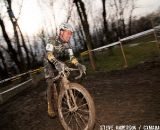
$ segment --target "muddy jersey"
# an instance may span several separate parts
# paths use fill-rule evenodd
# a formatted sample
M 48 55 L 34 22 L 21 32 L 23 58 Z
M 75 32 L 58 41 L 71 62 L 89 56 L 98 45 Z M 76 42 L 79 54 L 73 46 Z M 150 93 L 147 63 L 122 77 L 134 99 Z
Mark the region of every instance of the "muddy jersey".
M 58 60 L 64 62 L 67 60 L 69 60 L 71 63 L 76 65 L 78 62 L 78 60 L 74 57 L 72 48 L 71 47 L 68 43 L 62 43 L 58 40 L 53 40 L 49 42 L 48 42 L 45 49 L 46 49 L 46 55 L 44 59 L 44 66 L 45 78 L 49 77 L 53 77 L 53 76 L 55 72 L 56 71 L 54 66 L 53 65 L 56 60 Z
M 49 42 L 46 46 L 46 52 L 52 52 L 52 53 L 56 59 L 57 59 L 64 62 L 64 61 L 69 60 L 71 61 L 74 56 L 73 53 L 73 51 L 69 43 L 63 43 L 56 39 L 54 40 Z M 47 53 L 45 54 L 47 55 Z M 47 56 L 45 57 L 47 58 Z
M 73 51 L 69 43 L 63 43 L 58 40 L 58 38 L 56 38 L 56 39 L 49 42 L 48 43 L 46 46 L 46 58 L 48 61 L 53 63 L 55 59 L 56 60 L 63 61 L 63 62 L 68 60 L 73 64 L 77 64 L 78 62 L 78 61 L 74 56 Z

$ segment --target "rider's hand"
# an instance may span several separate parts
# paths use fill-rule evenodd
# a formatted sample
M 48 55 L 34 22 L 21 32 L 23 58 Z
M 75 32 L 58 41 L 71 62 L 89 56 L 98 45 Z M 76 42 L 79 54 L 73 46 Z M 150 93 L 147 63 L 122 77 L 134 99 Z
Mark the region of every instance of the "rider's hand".
M 57 61 L 54 63 L 56 69 L 60 72 L 64 71 L 64 70 L 66 66 L 63 62 Z
M 81 74 L 84 74 L 82 73 L 86 74 L 86 67 L 83 65 L 79 63 L 77 63 L 76 66 L 77 66 L 79 71 L 80 71 Z

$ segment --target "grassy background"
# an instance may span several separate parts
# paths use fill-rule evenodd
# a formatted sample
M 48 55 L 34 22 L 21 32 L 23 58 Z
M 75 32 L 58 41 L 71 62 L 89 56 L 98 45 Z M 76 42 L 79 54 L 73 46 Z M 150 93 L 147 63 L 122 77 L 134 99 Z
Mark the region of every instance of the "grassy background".
M 153 34 L 143 37 L 124 43 L 123 44 L 124 51 L 127 59 L 128 65 L 128 67 L 132 67 L 142 62 L 153 59 L 156 55 L 157 57 L 159 53 L 155 40 L 155 39 Z M 113 70 L 122 69 L 124 68 L 124 61 L 122 53 L 119 45 L 117 45 L 112 48 L 113 50 L 113 55 L 109 54 L 108 48 L 95 53 L 96 59 L 96 66 L 98 70 L 103 71 L 109 71 Z M 87 67 L 88 71 L 91 72 L 92 70 L 91 66 L 89 62 L 88 56 L 87 55 L 83 57 L 83 62 Z

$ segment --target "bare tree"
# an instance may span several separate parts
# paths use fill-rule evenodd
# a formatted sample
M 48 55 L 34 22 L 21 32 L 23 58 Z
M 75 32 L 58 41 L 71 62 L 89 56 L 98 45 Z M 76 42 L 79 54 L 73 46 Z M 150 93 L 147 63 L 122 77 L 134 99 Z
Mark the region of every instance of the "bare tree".
M 124 15 L 125 9 L 127 9 L 128 4 L 129 2 L 129 0 L 113 0 L 111 4 L 110 5 L 114 8 L 115 12 L 116 19 L 117 23 L 118 35 L 119 37 L 123 37 L 126 36 L 126 27 Z
M 32 44 L 30 40 L 28 35 L 26 33 L 26 39 L 29 46 L 29 52 L 32 60 L 31 63 L 32 67 L 31 65 L 32 68 L 35 63 L 36 65 L 36 58 L 34 54 L 33 49 L 31 45 Z
M 31 61 L 30 62 L 29 52 L 28 48 L 27 48 L 25 40 L 21 30 L 18 24 L 17 25 L 21 38 L 23 47 L 25 51 L 27 59 L 27 69 L 30 69 Z
M 108 27 L 108 23 L 106 19 L 106 0 L 102 0 L 103 12 L 102 13 L 103 19 L 104 31 L 105 37 L 107 42 L 109 43 L 109 36 L 108 32 L 109 34 Z
M 17 20 L 14 15 L 12 8 L 11 0 L 7 0 L 5 1 L 6 3 L 5 2 L 7 9 L 10 20 L 13 26 L 14 34 L 17 45 L 18 51 L 19 56 L 22 64 L 24 65 L 24 61 L 23 63 L 24 59 L 24 57 L 22 51 L 20 43 L 20 41 L 17 28 Z
M 45 49 L 43 48 L 45 48 L 48 41 L 46 40 L 48 39 L 46 35 L 45 34 L 44 29 L 43 29 L 39 32 L 38 37 L 39 38 L 40 38 L 42 45 L 41 43 L 42 52 L 41 52 L 44 57 L 45 51 Z
M 102 14 L 103 18 L 104 32 L 105 38 L 108 44 L 111 42 L 111 36 L 109 35 L 111 35 L 109 30 L 108 27 L 108 23 L 106 19 L 106 0 L 102 0 L 103 10 Z M 109 49 L 109 55 L 112 55 L 113 54 L 113 50 L 111 46 Z
M 75 38 L 74 39 L 76 45 L 77 43 L 76 42 L 80 43 L 79 44 L 78 46 L 81 46 L 79 47 L 84 48 L 83 52 L 85 50 L 86 52 L 87 49 L 86 44 L 86 40 L 84 32 L 82 26 L 81 22 L 79 17 L 77 17 L 78 13 L 77 15 L 76 7 L 74 6 L 73 5 L 72 12 L 74 12 L 70 14 L 72 14 L 70 17 L 69 21 L 75 25 L 74 32 L 74 37 L 77 37 Z M 78 20 L 75 20 L 76 19 Z
M 16 51 L 13 47 L 11 43 L 11 41 L 6 31 L 4 23 L 2 19 L 0 17 L 0 25 L 2 30 L 3 36 L 7 44 L 8 48 L 7 50 L 6 48 L 6 50 L 10 56 L 11 58 L 15 63 L 19 69 L 21 72 L 22 70 L 22 65 L 20 61 L 18 59 L 18 55 Z
M 137 8 L 135 4 L 135 2 L 138 0 L 131 0 L 131 4 L 130 2 L 131 8 L 129 16 L 128 30 L 128 35 L 131 35 L 132 33 L 132 25 L 133 13 L 136 8 Z
M 73 0 L 68 0 L 68 3 L 69 4 L 65 5 L 67 12 L 68 16 L 67 17 L 66 23 L 67 21 L 67 24 L 70 19 L 72 15 L 73 6 L 74 6 Z
M 78 13 L 82 24 L 83 28 L 86 38 L 87 42 L 87 46 L 89 53 L 90 60 L 93 70 L 94 70 L 96 69 L 95 64 L 94 57 L 93 59 L 93 54 L 91 50 L 93 46 L 93 44 L 89 29 L 89 25 L 86 12 L 85 6 L 82 0 L 76 0 L 72 1 L 74 2 L 77 8 Z
M 0 50 L 0 58 L 2 62 L 4 70 L 5 73 L 2 73 L 6 76 L 4 77 L 8 77 L 9 76 L 8 69 L 5 59 L 3 55 L 2 50 Z
M 93 28 L 91 29 L 92 35 L 92 39 L 94 42 L 93 41 L 94 47 L 94 48 L 96 47 L 100 47 L 99 46 L 101 42 L 101 45 L 104 45 L 103 38 L 102 39 L 103 35 L 100 39 L 99 36 L 99 24 L 102 24 L 99 22 L 97 22 L 97 20 L 101 21 L 102 19 L 101 15 L 99 15 L 99 11 L 96 10 L 95 12 L 95 5 L 93 1 L 89 0 L 87 1 L 86 2 L 87 7 L 85 8 L 88 8 L 87 13 L 87 14 L 89 18 L 89 22 L 91 26 L 90 28 Z
M 14 31 L 15 36 L 18 49 L 20 60 L 21 58 L 22 65 L 23 63 L 25 67 L 25 63 L 23 62 L 24 60 L 24 56 L 22 51 L 21 48 L 20 38 L 21 38 L 22 44 L 23 47 L 26 54 L 27 62 L 27 69 L 31 68 L 30 67 L 30 63 L 31 65 L 30 61 L 29 52 L 25 42 L 25 40 L 20 27 L 17 21 L 19 19 L 17 18 L 16 18 L 13 12 L 12 7 L 12 1 L 10 0 L 5 1 L 7 2 L 6 5 L 8 10 L 8 14 L 12 23 Z M 19 15 L 18 18 L 20 15 L 22 6 L 21 4 Z M 20 37 L 19 35 L 20 33 Z

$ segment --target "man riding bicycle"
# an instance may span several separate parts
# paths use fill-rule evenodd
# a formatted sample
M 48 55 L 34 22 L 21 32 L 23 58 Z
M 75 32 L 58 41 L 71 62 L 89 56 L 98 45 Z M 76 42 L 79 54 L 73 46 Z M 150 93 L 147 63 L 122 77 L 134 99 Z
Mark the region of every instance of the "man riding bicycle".
M 64 23 L 60 25 L 59 30 L 59 34 L 56 38 L 51 40 L 46 46 L 46 56 L 44 62 L 44 69 L 46 81 L 48 86 L 47 89 L 47 94 L 48 110 L 48 114 L 50 117 L 54 117 L 56 114 L 53 108 L 52 100 L 53 92 L 51 92 L 52 88 L 53 87 L 57 87 L 52 85 L 54 85 L 52 79 L 48 77 L 52 77 L 54 76 L 56 71 L 60 72 L 63 71 L 63 70 L 66 65 L 63 62 L 67 59 L 65 58 L 69 58 L 70 62 L 76 66 L 77 66 L 80 72 L 81 73 L 85 73 L 86 69 L 86 67 L 78 62 L 77 58 L 74 56 L 73 51 L 69 43 L 69 41 L 73 33 L 73 30 L 71 26 L 67 23 Z

